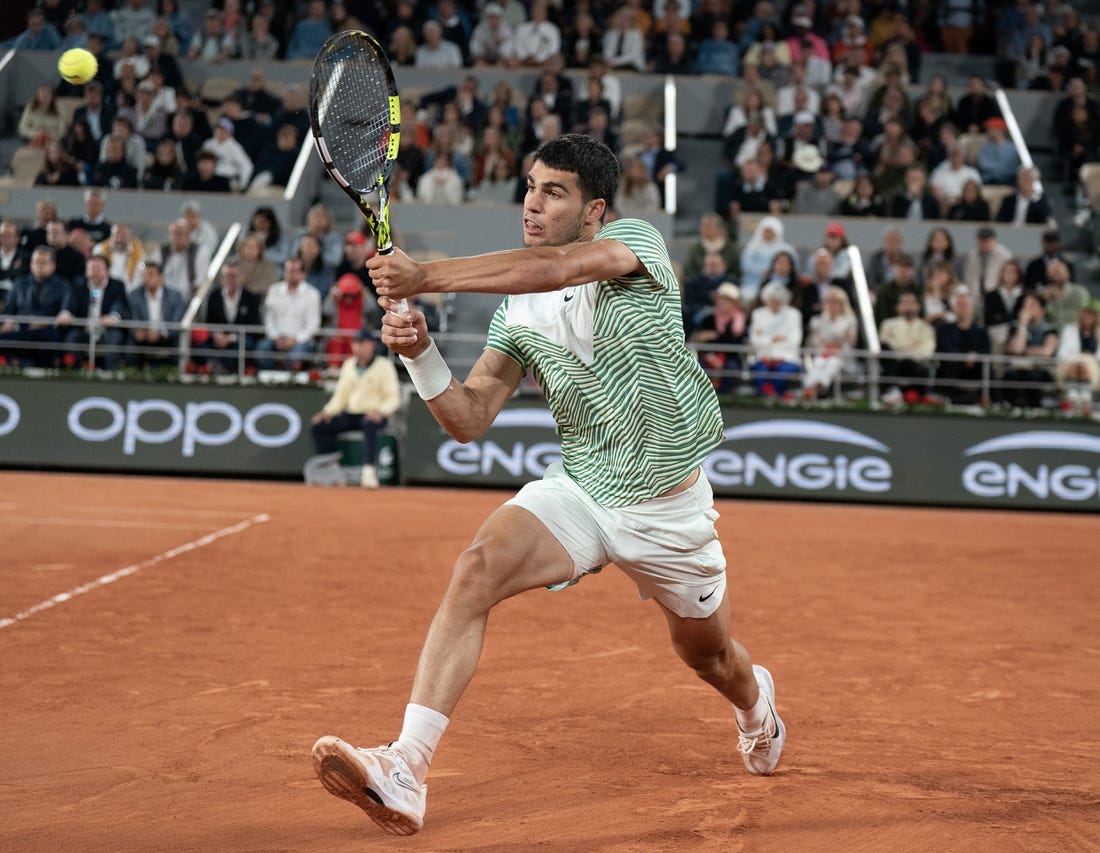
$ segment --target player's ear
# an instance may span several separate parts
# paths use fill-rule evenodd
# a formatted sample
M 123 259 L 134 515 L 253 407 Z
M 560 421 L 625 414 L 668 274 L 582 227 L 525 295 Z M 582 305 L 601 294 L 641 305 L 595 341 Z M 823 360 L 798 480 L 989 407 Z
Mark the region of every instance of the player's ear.
M 586 224 L 597 224 L 601 222 L 606 211 L 607 205 L 606 201 L 600 197 L 587 202 L 585 206 L 584 216 Z

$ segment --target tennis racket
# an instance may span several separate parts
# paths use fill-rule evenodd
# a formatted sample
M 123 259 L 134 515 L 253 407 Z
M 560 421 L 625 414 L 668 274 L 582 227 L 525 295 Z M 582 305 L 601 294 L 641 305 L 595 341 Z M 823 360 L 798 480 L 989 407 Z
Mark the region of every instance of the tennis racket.
M 393 250 L 389 216 L 389 184 L 399 149 L 401 111 L 397 86 L 389 61 L 381 45 L 367 32 L 348 30 L 334 34 L 326 41 L 315 60 L 311 78 L 309 108 L 311 128 L 316 150 L 329 175 L 357 205 L 373 234 L 379 254 L 390 254 Z M 408 310 L 407 300 L 390 309 L 401 314 Z M 371 206 L 370 198 L 377 195 L 378 212 Z

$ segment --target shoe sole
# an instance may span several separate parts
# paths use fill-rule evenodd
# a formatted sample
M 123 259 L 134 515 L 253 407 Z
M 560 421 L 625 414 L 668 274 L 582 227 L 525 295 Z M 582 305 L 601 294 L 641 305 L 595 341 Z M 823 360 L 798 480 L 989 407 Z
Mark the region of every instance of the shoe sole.
M 351 753 L 354 749 L 338 738 L 327 736 L 321 738 L 314 746 L 312 752 L 314 770 L 319 780 L 325 788 L 330 793 L 359 807 L 380 827 L 391 834 L 405 836 L 414 834 L 422 828 L 422 824 L 408 815 L 385 806 L 378 793 L 372 789 L 361 765 Z
M 767 685 L 767 693 L 769 697 L 769 705 L 777 727 L 777 739 L 785 746 L 786 729 L 776 710 L 776 698 L 775 693 L 774 680 L 769 670 L 763 666 L 759 665 L 754 665 L 753 670 L 758 679 L 763 678 Z M 757 775 L 771 775 L 775 770 L 774 766 L 771 770 L 764 772 L 758 772 L 752 771 Z

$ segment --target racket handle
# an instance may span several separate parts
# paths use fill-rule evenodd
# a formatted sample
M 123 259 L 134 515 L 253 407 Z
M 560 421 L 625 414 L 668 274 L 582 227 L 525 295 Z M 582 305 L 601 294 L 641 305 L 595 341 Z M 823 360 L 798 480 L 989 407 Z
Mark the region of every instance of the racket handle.
M 407 299 L 402 299 L 388 309 L 390 313 L 401 315 L 408 313 L 411 310 Z M 391 254 L 394 250 L 393 243 L 389 243 L 383 247 L 378 249 L 378 254 L 385 255 Z

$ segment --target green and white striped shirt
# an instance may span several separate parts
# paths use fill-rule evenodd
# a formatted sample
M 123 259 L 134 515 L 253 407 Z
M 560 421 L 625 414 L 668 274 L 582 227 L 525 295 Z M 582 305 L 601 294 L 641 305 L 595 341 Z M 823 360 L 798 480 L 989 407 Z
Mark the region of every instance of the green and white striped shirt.
M 714 389 L 693 354 L 685 347 L 679 288 L 663 238 L 653 226 L 641 220 L 621 219 L 602 227 L 595 239 L 617 239 L 633 251 L 648 272 L 615 280 L 590 283 L 561 291 L 506 296 L 490 324 L 487 346 L 504 353 L 533 374 L 542 387 L 561 436 L 564 470 L 601 506 L 627 506 L 653 498 L 681 482 L 722 440 L 722 419 Z

